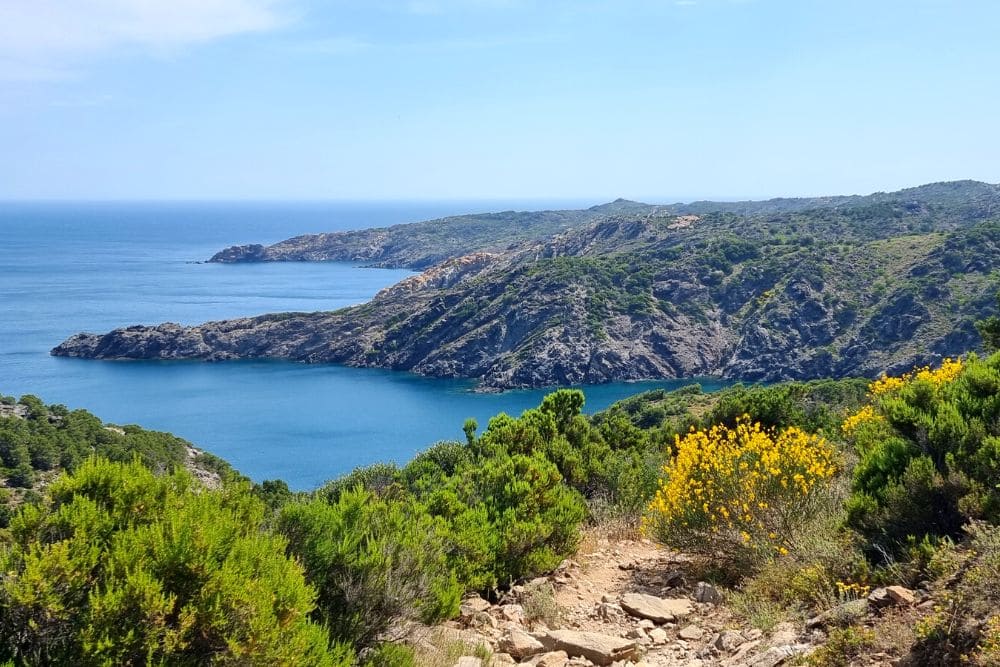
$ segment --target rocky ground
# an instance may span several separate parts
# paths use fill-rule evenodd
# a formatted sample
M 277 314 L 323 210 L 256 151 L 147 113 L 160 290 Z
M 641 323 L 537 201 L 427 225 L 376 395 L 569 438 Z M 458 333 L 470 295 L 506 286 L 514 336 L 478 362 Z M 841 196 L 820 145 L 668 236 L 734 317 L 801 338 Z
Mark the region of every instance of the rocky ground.
M 607 665 L 615 667 L 688 667 L 727 666 L 774 667 L 784 664 L 798 664 L 827 640 L 826 628 L 842 614 L 858 612 L 871 615 L 869 626 L 877 625 L 882 612 L 917 614 L 932 603 L 919 594 L 897 586 L 874 591 L 869 599 L 856 600 L 847 607 L 797 624 L 782 622 L 766 633 L 749 627 L 726 606 L 723 593 L 711 585 L 691 577 L 694 570 L 692 560 L 646 541 L 598 541 L 548 576 L 518 585 L 494 604 L 477 597 L 464 600 L 460 618 L 445 625 L 447 634 L 467 647 L 488 648 L 447 663 L 427 658 L 428 664 L 453 664 L 457 667 L 515 664 L 548 667 Z M 858 665 L 900 665 L 902 648 L 889 645 L 859 658 Z

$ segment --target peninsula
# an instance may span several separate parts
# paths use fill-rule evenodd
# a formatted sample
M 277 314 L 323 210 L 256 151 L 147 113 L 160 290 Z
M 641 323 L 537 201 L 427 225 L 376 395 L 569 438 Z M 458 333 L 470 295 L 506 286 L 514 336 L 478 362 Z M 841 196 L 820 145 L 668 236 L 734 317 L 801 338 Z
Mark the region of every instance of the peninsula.
M 355 260 L 381 266 L 428 268 L 378 294 L 369 303 L 332 312 L 271 314 L 186 327 L 173 324 L 125 327 L 105 334 L 79 333 L 53 349 L 55 355 L 99 359 L 196 359 L 208 361 L 267 358 L 405 370 L 428 376 L 477 379 L 484 390 L 714 375 L 753 382 L 894 373 L 977 347 L 975 320 L 992 311 L 996 286 L 991 276 L 1000 266 L 1000 186 L 963 180 L 864 196 L 653 206 L 622 201 L 581 211 L 466 216 L 388 228 L 299 237 L 275 245 L 229 248 L 212 261 Z

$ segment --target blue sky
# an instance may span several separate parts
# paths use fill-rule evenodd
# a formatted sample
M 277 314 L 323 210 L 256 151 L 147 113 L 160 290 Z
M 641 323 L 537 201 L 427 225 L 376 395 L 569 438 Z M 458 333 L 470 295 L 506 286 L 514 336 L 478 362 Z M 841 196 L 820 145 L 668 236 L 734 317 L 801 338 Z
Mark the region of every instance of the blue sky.
M 961 177 L 1000 182 L 1000 2 L 990 0 L 198 0 L 0 0 L 0 198 L 139 199 L 299 199 L 580 198 L 597 201 L 621 196 L 649 201 L 869 192 Z

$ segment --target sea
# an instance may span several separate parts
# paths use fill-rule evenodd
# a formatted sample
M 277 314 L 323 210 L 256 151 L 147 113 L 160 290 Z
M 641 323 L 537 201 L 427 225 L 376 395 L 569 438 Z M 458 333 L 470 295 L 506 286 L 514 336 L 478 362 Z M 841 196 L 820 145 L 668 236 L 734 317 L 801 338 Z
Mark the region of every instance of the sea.
M 383 461 L 406 462 L 417 452 L 441 440 L 463 439 L 462 424 L 471 416 L 484 428 L 490 417 L 504 411 L 515 415 L 537 404 L 550 389 L 492 394 L 475 393 L 471 381 L 426 378 L 403 372 L 274 361 L 240 361 L 219 363 L 144 361 L 92 361 L 50 357 L 49 349 L 79 331 L 102 332 L 125 325 L 170 322 L 186 324 L 272 312 L 330 310 L 367 301 L 379 290 L 411 275 L 410 271 L 372 268 L 341 262 L 234 264 L 204 263 L 214 252 L 233 244 L 274 242 L 299 234 L 383 226 L 472 212 L 582 207 L 598 202 L 449 201 L 445 202 L 306 202 L 302 203 L 216 202 L 0 202 L 0 395 L 33 394 L 48 402 L 89 410 L 107 422 L 171 432 L 223 458 L 254 481 L 282 478 L 295 490 L 309 490 L 356 467 Z M 585 386 L 586 412 L 600 411 L 621 398 L 654 388 L 677 388 L 691 380 Z M 718 380 L 699 379 L 706 391 L 722 386 Z

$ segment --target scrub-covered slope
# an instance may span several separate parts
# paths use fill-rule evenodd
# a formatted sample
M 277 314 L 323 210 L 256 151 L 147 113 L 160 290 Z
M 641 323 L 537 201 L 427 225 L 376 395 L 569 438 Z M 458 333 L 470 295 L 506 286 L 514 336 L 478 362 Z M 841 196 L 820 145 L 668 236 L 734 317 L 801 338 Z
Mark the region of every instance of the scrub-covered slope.
M 726 212 L 676 214 L 653 211 L 619 213 L 544 240 L 522 242 L 502 252 L 479 252 L 449 259 L 380 293 L 368 304 L 329 313 L 267 315 L 187 327 L 170 324 L 120 329 L 105 335 L 79 334 L 53 350 L 58 355 L 111 359 L 197 359 L 274 358 L 402 369 L 433 376 L 478 378 L 486 389 L 709 375 L 758 380 L 867 375 L 904 368 L 972 348 L 979 342 L 971 322 L 991 309 L 996 288 L 990 274 L 1000 267 L 1000 224 L 991 221 L 994 208 L 1000 213 L 1000 189 L 990 185 L 963 181 L 850 200 L 854 205 L 744 215 Z

